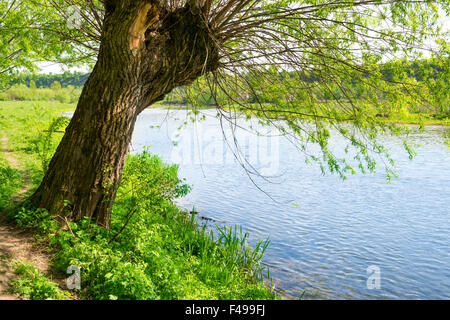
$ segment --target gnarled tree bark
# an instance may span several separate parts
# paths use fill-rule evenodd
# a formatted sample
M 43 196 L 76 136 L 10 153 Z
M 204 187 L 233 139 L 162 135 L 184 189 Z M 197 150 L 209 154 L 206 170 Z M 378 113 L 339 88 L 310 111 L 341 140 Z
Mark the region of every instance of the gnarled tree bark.
M 99 54 L 97 62 L 84 87 L 74 115 L 39 187 L 29 200 L 36 206 L 48 209 L 52 215 L 60 215 L 69 209 L 73 220 L 79 220 L 87 216 L 100 225 L 109 227 L 112 206 L 120 180 L 137 116 L 147 107 L 161 99 L 175 87 L 188 84 L 204 73 L 215 69 L 218 65 L 217 44 L 211 37 L 202 18 L 200 9 L 188 4 L 184 7 L 169 11 L 156 0 L 120 0 L 105 2 L 106 9 Z

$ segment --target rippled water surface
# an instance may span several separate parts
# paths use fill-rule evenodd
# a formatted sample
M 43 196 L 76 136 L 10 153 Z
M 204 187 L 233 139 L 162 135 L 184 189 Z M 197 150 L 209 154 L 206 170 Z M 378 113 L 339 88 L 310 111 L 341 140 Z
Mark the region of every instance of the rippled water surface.
M 249 232 L 252 242 L 269 237 L 271 242 L 263 260 L 268 265 L 277 287 L 294 297 L 306 290 L 305 298 L 315 299 L 450 299 L 450 150 L 442 143 L 444 132 L 449 128 L 429 127 L 426 133 L 412 135 L 411 140 L 422 145 L 413 161 L 409 160 L 400 138 L 390 137 L 382 142 L 391 149 L 391 154 L 395 160 L 400 178 L 388 184 L 382 170 L 376 175 L 355 175 L 344 181 L 335 175 L 322 175 L 318 166 L 305 164 L 304 155 L 283 137 L 259 138 L 241 129 L 237 130 L 237 138 L 250 162 L 269 175 L 277 175 L 276 179 L 269 182 L 247 174 L 227 147 L 223 137 L 229 135 L 231 130 L 227 124 L 221 124 L 214 111 L 205 111 L 206 120 L 192 123 L 184 110 L 147 109 L 141 114 L 136 125 L 132 143 L 132 152 L 138 152 L 148 145 L 151 152 L 160 155 L 165 161 L 180 163 L 180 174 L 193 188 L 192 192 L 178 203 L 189 210 L 193 207 L 203 216 L 214 219 L 216 224 L 230 226 L 241 225 Z M 333 136 L 332 144 L 337 150 L 345 148 L 343 140 Z M 252 123 L 241 121 L 239 125 L 247 129 Z M 377 269 L 379 273 L 379 289 L 376 288 Z M 368 280 L 375 288 L 369 289 Z

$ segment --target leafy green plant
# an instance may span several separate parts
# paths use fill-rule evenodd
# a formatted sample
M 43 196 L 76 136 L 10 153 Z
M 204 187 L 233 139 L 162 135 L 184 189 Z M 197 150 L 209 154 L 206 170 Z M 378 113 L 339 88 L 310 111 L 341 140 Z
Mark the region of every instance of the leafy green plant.
M 17 169 L 12 168 L 4 162 L 0 160 L 0 210 L 10 205 L 11 198 L 14 194 L 20 190 L 20 180 L 21 176 Z
M 12 283 L 11 291 L 32 300 L 65 300 L 71 297 L 69 293 L 60 289 L 57 283 L 53 282 L 45 277 L 34 265 L 20 261 L 17 261 L 14 266 L 14 272 L 21 277 L 17 280 L 13 280 Z
M 27 203 L 23 205 L 10 213 L 10 218 L 14 219 L 18 225 L 24 228 L 33 228 L 40 233 L 47 233 L 51 231 L 55 231 L 58 227 L 58 225 L 56 221 L 52 219 L 48 211 L 42 208 L 35 209 L 29 207 Z
M 34 105 L 35 112 L 37 119 L 42 123 L 37 127 L 40 128 L 44 125 L 42 122 L 46 122 L 46 119 L 50 118 L 51 119 L 48 123 L 47 129 L 42 132 L 42 129 L 38 129 L 38 132 L 34 138 L 30 139 L 30 142 L 33 147 L 34 151 L 39 158 L 41 162 L 42 169 L 44 173 L 46 172 L 50 161 L 56 149 L 59 139 L 55 139 L 55 133 L 63 132 L 63 130 L 69 122 L 69 118 L 63 116 L 53 117 L 45 112 L 38 104 Z
M 269 241 L 258 242 L 252 250 L 247 242 L 248 235 L 241 229 L 219 229 L 217 238 L 213 235 L 213 230 L 205 225 L 200 226 L 195 216 L 176 207 L 171 200 L 186 194 L 191 189 L 178 176 L 176 166 L 167 165 L 146 149 L 143 153 L 129 156 L 125 167 L 124 174 L 113 209 L 111 226 L 109 230 L 98 226 L 87 219 L 77 222 L 71 222 L 62 217 L 53 217 L 46 210 L 23 206 L 10 215 L 20 226 L 34 229 L 42 235 L 54 252 L 54 268 L 64 272 L 70 265 L 79 266 L 81 273 L 81 286 L 80 297 L 88 299 L 131 299 L 135 300 L 162 299 L 276 299 L 276 293 L 264 283 L 261 259 Z M 42 284 L 39 277 L 32 282 L 29 277 L 18 285 L 27 294 L 31 295 L 29 287 L 39 287 L 37 297 L 50 290 Z

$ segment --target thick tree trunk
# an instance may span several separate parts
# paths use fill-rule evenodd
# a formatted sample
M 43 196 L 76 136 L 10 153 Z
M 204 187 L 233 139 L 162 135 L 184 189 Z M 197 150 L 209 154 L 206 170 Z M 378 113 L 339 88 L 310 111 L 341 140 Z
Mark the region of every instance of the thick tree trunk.
M 101 44 L 97 63 L 84 88 L 74 115 L 39 187 L 29 200 L 38 207 L 48 209 L 52 215 L 62 215 L 69 210 L 72 220 L 79 220 L 85 217 L 93 219 L 97 224 L 109 227 L 111 209 L 120 180 L 137 116 L 146 107 L 159 100 L 175 86 L 188 84 L 213 66 L 207 61 L 214 61 L 214 46 L 199 22 L 201 21 L 192 8 L 183 8 L 175 12 L 167 13 L 157 6 L 158 1 L 123 0 L 112 2 L 117 5 L 107 5 Z M 152 25 L 159 26 L 152 29 Z
M 40 186 L 31 199 L 37 206 L 46 208 L 53 214 L 60 215 L 66 210 L 71 209 L 73 219 L 77 220 L 86 216 L 94 218 L 97 223 L 108 227 L 110 210 L 120 178 L 121 173 L 126 157 L 138 111 L 137 101 L 133 97 L 132 83 L 126 77 L 119 79 L 111 79 L 110 72 L 96 68 L 85 86 L 77 108 L 62 140 L 53 158 L 50 163 L 49 168 Z

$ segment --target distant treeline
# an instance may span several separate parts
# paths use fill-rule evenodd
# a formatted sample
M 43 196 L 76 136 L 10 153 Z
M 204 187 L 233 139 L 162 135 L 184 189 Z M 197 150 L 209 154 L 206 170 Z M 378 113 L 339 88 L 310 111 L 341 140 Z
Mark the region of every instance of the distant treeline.
M 30 88 L 30 82 L 33 80 L 37 88 L 50 88 L 54 82 L 59 82 L 64 89 L 69 86 L 80 87 L 84 86 L 85 83 L 90 74 L 91 73 L 72 72 L 66 72 L 62 74 L 37 74 L 21 75 L 14 79 L 9 83 L 12 85 L 20 84 L 24 84 Z
M 21 75 L 11 81 L 11 85 L 20 84 L 24 84 L 30 87 L 30 82 L 33 80 L 37 88 L 50 88 L 55 81 L 59 82 L 63 88 L 70 86 L 81 87 L 85 84 L 90 74 L 91 73 L 71 72 L 66 72 L 61 74 L 35 74 Z M 408 76 L 409 77 L 414 78 L 418 81 L 423 81 L 425 76 L 429 78 L 436 78 L 436 75 L 444 71 L 442 67 L 426 60 L 414 62 L 404 68 Z M 387 64 L 380 70 L 386 80 L 391 81 L 393 80 L 393 70 L 391 64 Z M 311 73 L 301 77 L 301 80 L 307 82 L 313 82 L 318 81 L 318 77 Z M 291 74 L 290 77 L 298 77 L 298 75 Z
M 71 72 L 67 72 L 60 74 L 37 74 L 19 75 L 9 83 L 12 85 L 19 84 L 24 84 L 30 87 L 30 82 L 33 80 L 37 88 L 50 88 L 55 81 L 59 82 L 63 88 L 70 86 L 81 87 L 85 84 L 90 74 L 91 73 Z M 444 71 L 442 67 L 426 60 L 414 62 L 403 68 L 409 77 L 414 78 L 418 81 L 423 81 L 425 77 L 432 78 L 432 79 L 437 77 L 435 76 Z M 385 80 L 392 81 L 393 79 L 393 71 L 392 66 L 388 63 L 381 68 L 381 72 L 383 75 Z M 301 76 L 301 80 L 307 82 L 313 82 L 318 81 L 319 78 L 312 73 Z M 290 74 L 291 77 L 298 77 L 298 75 Z

